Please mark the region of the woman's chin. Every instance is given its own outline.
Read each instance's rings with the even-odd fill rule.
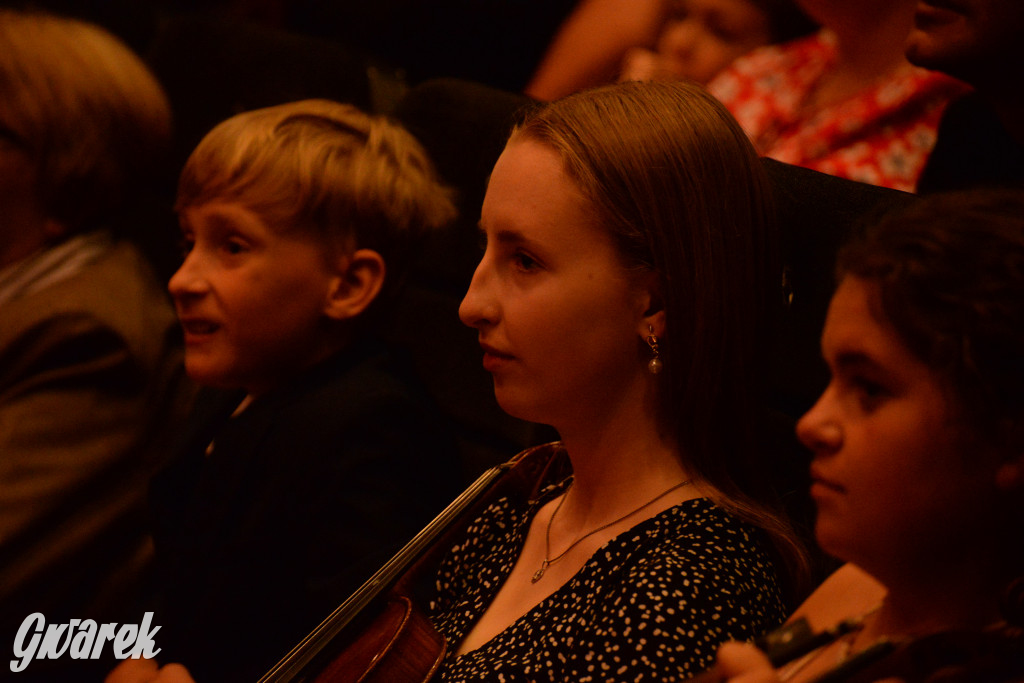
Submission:
[[[543,410],[538,408],[538,400],[528,397],[507,387],[501,387],[496,381],[494,389],[495,398],[502,411],[512,417],[530,422],[549,424],[550,416]]]

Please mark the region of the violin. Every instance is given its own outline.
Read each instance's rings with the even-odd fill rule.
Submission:
[[[468,523],[493,501],[503,497],[536,496],[543,482],[568,473],[568,461],[560,444],[553,443],[527,449],[511,460],[488,470],[270,670],[260,679],[259,683],[424,683],[436,673],[447,651],[447,642],[418,607],[424,600],[420,592],[423,576],[431,576],[439,561]]]
[[[1020,630],[1001,623],[985,629],[948,631],[940,632],[892,644],[889,653],[859,667],[848,676],[831,680],[847,683],[869,683],[891,678],[907,683],[1018,683],[1024,680],[1024,635]]]
[[[871,683],[892,679],[907,683],[1024,683],[1024,631],[1002,623],[980,630],[945,631],[901,640],[881,640],[861,651],[814,679],[814,683]],[[805,619],[798,619],[775,630],[754,642],[765,653],[774,668],[778,668],[842,637],[858,627],[855,620],[844,621],[833,627],[816,633],[811,631]],[[691,683],[722,683],[727,680],[715,667],[691,679]]]

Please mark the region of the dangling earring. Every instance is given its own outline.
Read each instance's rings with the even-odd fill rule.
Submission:
[[[648,371],[652,374],[657,374],[661,372],[663,365],[660,356],[657,337],[653,334],[653,325],[648,325],[649,331],[646,341],[650,348],[653,356],[648,364]]]

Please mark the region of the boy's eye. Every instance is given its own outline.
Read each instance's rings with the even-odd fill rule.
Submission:
[[[184,236],[179,240],[178,247],[179,245],[179,250],[183,257],[187,256],[193,249],[195,243],[194,239],[190,236]]]
[[[223,249],[230,255],[237,255],[247,251],[247,245],[242,240],[236,239],[230,239],[225,242]]]

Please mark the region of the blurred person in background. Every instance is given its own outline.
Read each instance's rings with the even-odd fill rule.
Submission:
[[[633,48],[625,55],[619,80],[689,80],[705,84],[739,57],[761,46],[790,41],[814,31],[815,25],[794,3],[787,0],[669,0],[667,17],[653,49]]]
[[[759,49],[739,59],[710,82],[707,88],[731,110],[763,156],[861,182],[912,192],[935,141],[938,122],[948,101],[966,91],[966,85],[948,76],[913,66],[906,58],[903,48],[914,22],[915,0],[798,0],[802,9],[823,27],[817,34],[784,44]]]
[[[28,614],[41,611],[50,623],[76,618],[139,623],[132,600],[150,556],[144,509],[145,486],[159,462],[163,436],[182,413],[187,396],[174,313],[146,258],[129,237],[154,228],[139,205],[156,179],[171,133],[171,113],[162,89],[138,57],[118,39],[95,25],[51,15],[0,9],[0,265],[0,625],[0,640],[13,643],[15,631]],[[42,674],[48,662],[37,662],[21,677],[59,680],[57,672]]]
[[[1019,75],[1024,68],[1024,53],[1019,46],[1024,29],[1024,4],[1016,0],[923,0],[917,4],[914,27],[907,40],[907,57],[914,64],[950,74],[973,86],[974,91],[957,99],[946,109],[939,127],[937,143],[918,182],[918,192],[925,193],[974,187],[1021,186],[1024,181],[1024,94],[1019,86]]]

